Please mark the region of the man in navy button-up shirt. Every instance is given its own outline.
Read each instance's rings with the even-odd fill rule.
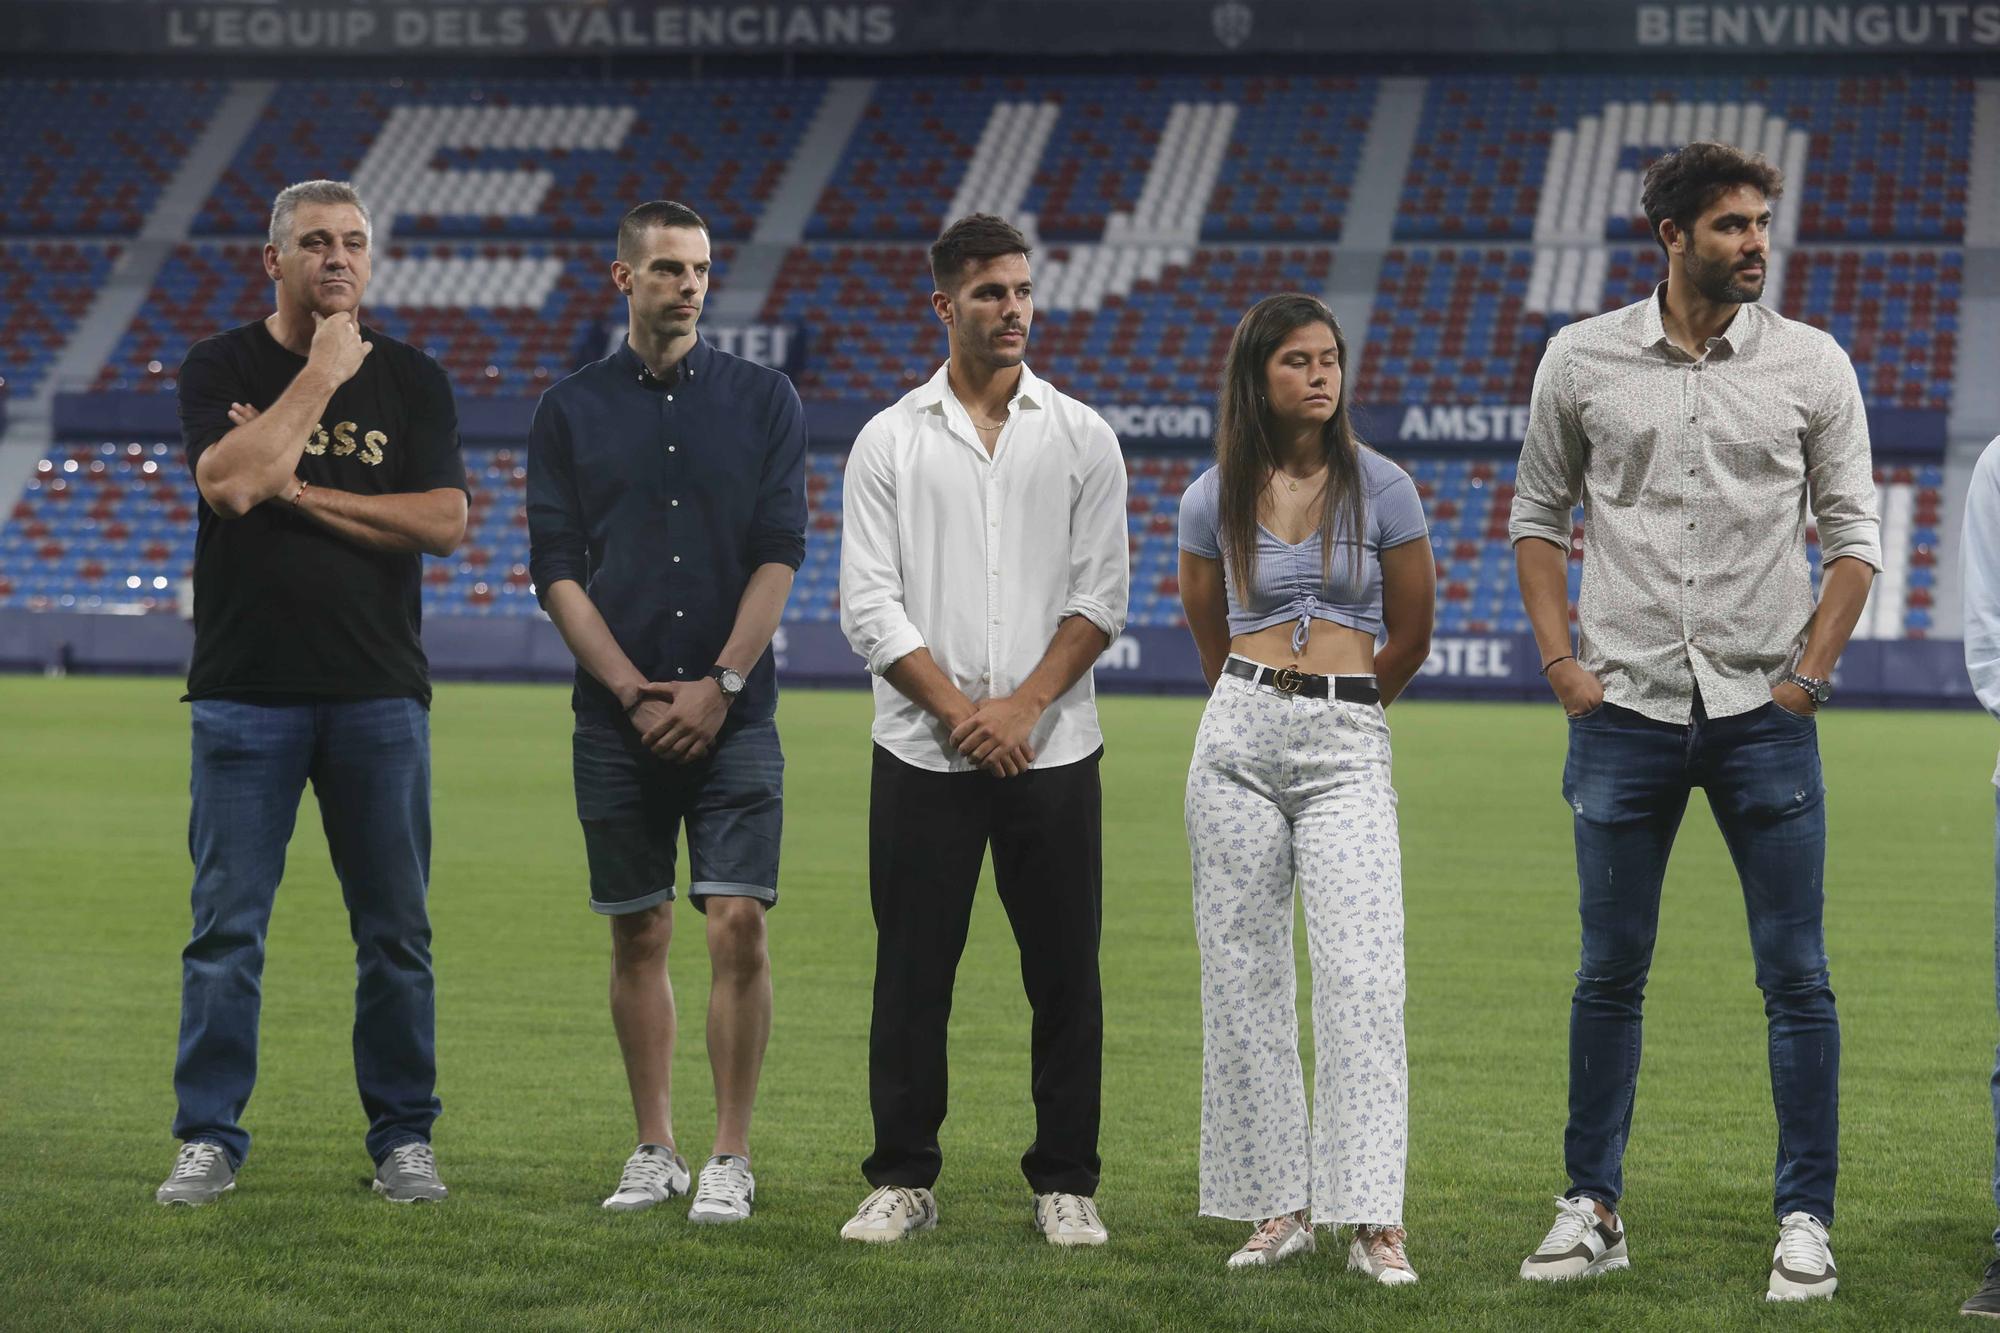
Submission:
[[[605,1208],[636,1211],[689,1191],[692,1177],[673,1144],[669,1076],[675,1021],[666,965],[678,824],[687,822],[691,902],[705,914],[713,974],[710,1027],[718,1114],[714,1153],[701,1173],[690,1220],[726,1223],[748,1217],[754,1195],[747,1134],[772,1006],[763,912],[775,902],[783,788],[771,643],[805,546],[804,421],[798,397],[784,375],[706,346],[695,332],[709,278],[707,226],[686,206],[659,201],[634,208],[621,223],[612,278],[629,303],[628,338],[614,354],[571,375],[544,394],[531,427],[528,488],[532,576],[542,603],[576,658],[574,776],[590,871],[591,907],[612,919],[612,1009],[637,1118],[638,1145]]]

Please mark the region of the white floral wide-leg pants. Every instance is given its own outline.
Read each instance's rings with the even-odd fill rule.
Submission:
[[[1252,1222],[1307,1208],[1314,1223],[1401,1224],[1407,1140],[1404,937],[1399,844],[1388,729],[1381,706],[1289,695],[1223,674],[1205,710],[1188,778],[1185,807],[1201,968],[1204,1043],[1199,1212]],[[1293,939],[1294,876],[1303,895],[1311,974],[1315,1055],[1314,1119],[1310,1127],[1300,1058]]]

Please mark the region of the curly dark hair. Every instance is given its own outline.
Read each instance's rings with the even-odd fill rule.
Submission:
[[[992,214],[973,213],[959,219],[948,226],[929,250],[930,266],[936,290],[948,293],[967,268],[976,263],[1018,253],[1027,258],[1032,252],[1023,234],[1004,219]]]
[[[1760,154],[1749,153],[1719,142],[1697,141],[1659,157],[1647,167],[1643,180],[1641,200],[1654,239],[1665,252],[1667,247],[1660,234],[1660,222],[1671,218],[1682,230],[1690,230],[1701,214],[1724,192],[1744,184],[1758,189],[1768,199],[1775,200],[1783,194],[1783,173]]]

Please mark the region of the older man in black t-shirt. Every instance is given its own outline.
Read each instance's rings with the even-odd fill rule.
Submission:
[[[239,1122],[254,1085],[264,937],[303,789],[311,780],[357,948],[355,1062],[377,1190],[396,1203],[445,1198],[428,1141],[435,1116],[434,1005],[426,898],[429,869],[429,672],[419,637],[421,552],[448,556],[463,538],[468,502],[448,379],[433,359],[358,322],[371,267],[369,215],[351,185],[312,180],[277,195],[263,260],[277,297],[273,315],[197,343],[180,370],[179,406],[188,458],[201,494],[194,578],[196,639],[186,698],[192,705],[193,936],[183,953],[183,996],[173,1133],[184,1142],[158,1202],[201,1205],[230,1189],[251,1140]]]

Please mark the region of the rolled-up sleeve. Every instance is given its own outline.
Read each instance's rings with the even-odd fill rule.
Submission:
[[[1121,449],[1112,429],[1092,413],[1087,443],[1071,503],[1069,593],[1059,619],[1082,615],[1115,643],[1123,632],[1129,605],[1130,565],[1126,505],[1126,473]]]
[[[807,435],[802,405],[790,380],[782,380],[774,396],[767,434],[769,445],[750,537],[747,564],[751,570],[768,563],[783,564],[796,571],[804,561],[807,512],[804,476]]]
[[[1808,424],[1804,447],[1810,498],[1821,548],[1822,566],[1842,557],[1859,558],[1879,572],[1883,567],[1872,459],[1863,397],[1851,361],[1837,344],[1828,338],[1824,371],[1829,381],[1821,405]]]
[[[1967,670],[1979,703],[2000,719],[2000,436],[1985,448],[1974,470],[1966,498],[1960,540],[1963,607],[1963,648]]]
[[[1559,334],[1551,343],[1538,368],[1532,393],[1528,427],[1519,460],[1509,521],[1510,545],[1529,537],[1543,539],[1567,551],[1571,546],[1572,512],[1579,497],[1588,444],[1577,422],[1569,376],[1568,340]]]
[[[924,637],[906,614],[897,511],[897,492],[887,428],[879,417],[862,430],[848,458],[844,479],[840,571],[841,627],[851,646],[873,674],[880,675],[908,654],[926,646]]]
[[[538,599],[546,607],[548,589],[565,578],[587,587],[589,569],[588,546],[581,508],[574,485],[569,437],[561,411],[546,392],[537,405],[529,433],[526,496],[530,543],[530,574]]]

